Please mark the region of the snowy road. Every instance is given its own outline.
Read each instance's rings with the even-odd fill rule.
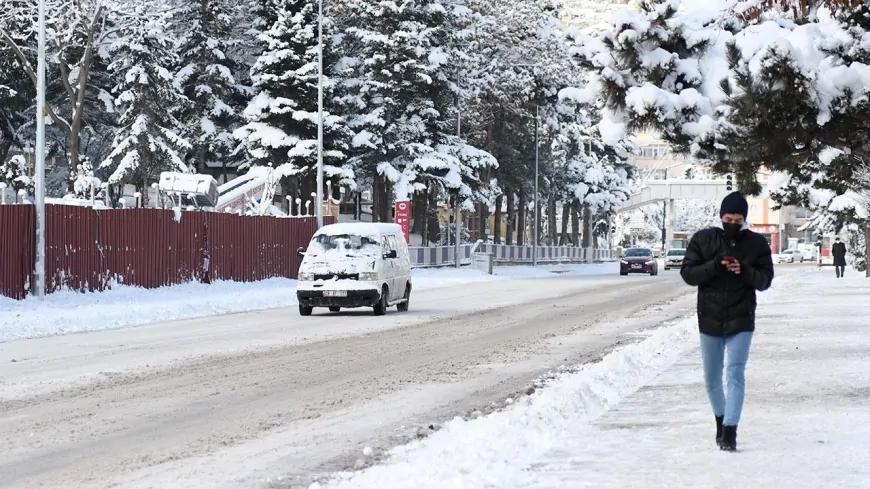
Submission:
[[[409,313],[376,318],[366,312],[299,318],[295,310],[281,309],[159,324],[133,328],[1,343],[0,424],[0,487],[49,487],[200,488],[252,486],[280,474],[284,485],[305,487],[312,474],[351,467],[365,445],[377,452],[413,438],[420,427],[485,407],[525,388],[531,379],[553,367],[596,358],[633,336],[625,334],[681,317],[693,305],[691,292],[674,272],[655,277],[580,277],[478,283],[416,293]]]

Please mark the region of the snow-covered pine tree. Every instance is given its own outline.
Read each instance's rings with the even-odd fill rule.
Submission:
[[[404,198],[433,184],[450,193],[457,193],[463,198],[471,197],[473,187],[479,183],[480,169],[495,166],[496,160],[488,153],[473,147],[452,132],[454,119],[449,117],[457,103],[451,84],[458,80],[460,73],[449,66],[452,58],[448,12],[444,4],[433,0],[386,1],[374,3],[364,0],[346,0],[342,14],[353,21],[346,26],[346,42],[353,47],[350,54],[354,59],[352,78],[347,83],[349,92],[345,99],[352,113],[351,126],[355,131],[353,164],[359,178],[374,189],[376,215],[379,220],[387,220],[393,197]]]
[[[266,1],[263,6],[265,18],[274,18],[274,22],[258,36],[266,47],[251,70],[251,76],[256,94],[243,113],[247,123],[234,133],[247,153],[248,164],[272,167],[285,182],[292,181],[297,187],[297,195],[306,196],[316,189],[315,175],[318,153],[318,53],[317,0],[287,0],[282,2]],[[353,183],[353,173],[344,167],[350,132],[347,128],[344,117],[339,114],[335,102],[337,52],[334,44],[333,21],[325,14],[324,23],[324,112],[323,117],[324,175],[335,183]]]
[[[612,18],[612,29],[606,32],[600,41],[575,31],[575,53],[586,66],[598,72],[594,86],[602,94],[607,110],[604,121],[609,131],[621,128],[632,132],[655,128],[674,148],[675,152],[692,153],[715,149],[714,132],[718,118],[717,101],[707,89],[710,82],[702,73],[700,63],[711,49],[719,47],[731,38],[728,28],[734,28],[736,21],[720,19],[718,11],[695,10],[690,14],[681,11],[681,0],[658,1],[645,0],[640,3],[640,12],[624,10]],[[722,66],[705,66],[708,75],[717,76],[715,69]]]
[[[183,126],[177,117],[186,111],[190,102],[176,88],[170,66],[178,66],[178,57],[172,40],[166,36],[171,31],[169,17],[163,13],[151,14],[149,6],[139,6],[136,17],[111,46],[112,61],[108,68],[117,82],[113,90],[119,110],[118,129],[113,140],[112,151],[99,167],[112,171],[108,181],[112,184],[132,183],[146,197],[148,184],[157,179],[162,171],[189,171],[184,158],[192,146],[181,134]]]
[[[239,106],[242,98],[242,94],[234,75],[238,67],[237,61],[231,57],[231,49],[239,43],[234,37],[234,23],[237,18],[237,9],[232,0],[185,0],[177,18],[181,19],[177,52],[181,55],[181,66],[176,75],[177,88],[192,102],[189,112],[181,117],[186,122],[184,135],[194,147],[190,155],[191,166],[201,173],[209,173],[209,169],[221,171],[225,179],[228,166],[232,166],[232,154],[237,142],[232,133],[240,121]]]
[[[0,182],[6,183],[6,188],[12,190],[14,196],[20,190],[25,190],[29,196],[33,196],[34,185],[28,171],[24,157],[20,155],[16,155],[4,162],[0,162]]]

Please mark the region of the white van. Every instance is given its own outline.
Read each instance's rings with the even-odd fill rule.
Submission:
[[[306,251],[299,247],[298,253],[303,256],[298,275],[297,295],[300,316],[310,316],[314,307],[328,307],[331,312],[338,312],[342,308],[373,307],[374,315],[385,315],[387,307],[395,305],[399,311],[408,311],[412,286],[409,250],[400,225],[387,223],[341,223],[323,226],[315,233]]]

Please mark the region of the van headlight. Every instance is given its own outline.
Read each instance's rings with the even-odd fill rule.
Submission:
[[[361,272],[363,273],[359,273],[359,277],[358,280],[361,281],[377,281],[378,279],[378,274],[375,272]]]
[[[298,280],[301,281],[313,281],[314,279],[314,274],[309,272],[300,272],[298,275]]]
[[[625,260],[621,260],[620,263],[623,264],[627,264],[629,263]]]
[[[646,265],[653,265],[655,263],[652,259],[651,261],[646,262]]]

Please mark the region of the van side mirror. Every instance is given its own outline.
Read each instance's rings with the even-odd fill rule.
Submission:
[[[304,257],[304,249],[303,247],[299,247],[297,250],[297,255],[300,257]]]
[[[385,259],[393,259],[397,258],[397,251],[395,250],[390,250],[386,252],[383,255]]]

